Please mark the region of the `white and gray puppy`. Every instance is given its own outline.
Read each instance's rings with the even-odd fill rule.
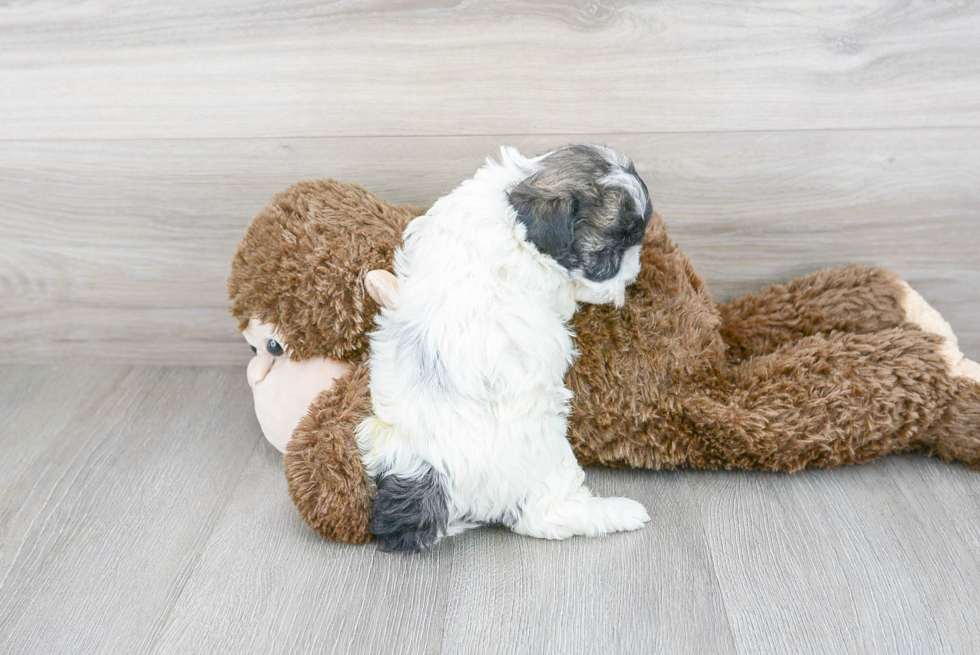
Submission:
[[[371,389],[374,414],[359,425],[357,436],[366,469],[378,485],[370,526],[383,548],[399,551],[427,550],[443,537],[483,523],[501,523],[520,534],[552,539],[638,529],[650,519],[642,504],[623,498],[593,497],[565,435],[571,393],[564,384],[564,375],[576,355],[568,322],[579,302],[622,304],[640,269],[639,248],[652,210],[647,190],[627,157],[605,146],[571,145],[529,160],[512,148],[502,148],[499,162],[492,161],[408,226],[394,264],[398,285],[391,310],[382,310],[371,338]]]

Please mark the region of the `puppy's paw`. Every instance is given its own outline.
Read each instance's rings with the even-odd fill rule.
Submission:
[[[564,539],[575,535],[590,536],[599,536],[614,532],[640,529],[650,518],[642,505],[630,499],[617,497],[607,498],[589,496],[587,490],[562,501],[552,499],[545,503],[535,504],[524,508],[519,519],[510,527],[516,532],[530,536],[549,539]]]
[[[631,499],[621,497],[599,498],[603,505],[606,532],[616,532],[636,530],[643,527],[651,518],[643,505]]]
[[[377,496],[374,503],[368,528],[377,539],[382,550],[398,552],[417,552],[427,550],[436,545],[447,532],[449,514],[447,497],[441,476],[429,466],[421,474],[410,477],[401,477],[393,475],[381,476],[376,480]]]

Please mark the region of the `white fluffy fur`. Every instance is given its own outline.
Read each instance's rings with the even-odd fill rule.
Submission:
[[[584,484],[584,475],[566,438],[566,418],[572,393],[564,385],[564,374],[576,355],[567,323],[578,301],[623,303],[626,286],[639,272],[639,247],[630,250],[618,277],[598,285],[578,278],[524,241],[524,229],[507,199],[505,190],[534,171],[537,163],[505,147],[499,163],[491,162],[409,225],[404,234],[404,245],[394,257],[399,286],[392,310],[382,310],[371,344],[371,391],[375,415],[360,424],[357,435],[366,468],[371,475],[417,476],[427,463],[445,477],[449,504],[449,535],[483,522],[502,522],[517,532],[536,537],[557,539],[640,528],[650,518],[642,505],[626,498],[595,498]]]

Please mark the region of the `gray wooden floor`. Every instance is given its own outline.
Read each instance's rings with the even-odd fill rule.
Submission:
[[[980,640],[980,474],[919,457],[893,457],[865,466],[790,475],[708,472],[589,471],[590,484],[600,493],[628,495],[645,503],[654,519],[639,533],[545,543],[495,529],[480,529],[445,542],[430,554],[403,556],[322,542],[300,521],[288,498],[279,454],[263,441],[251,410],[249,390],[239,367],[7,366],[0,371],[0,653],[387,652],[966,653]]]

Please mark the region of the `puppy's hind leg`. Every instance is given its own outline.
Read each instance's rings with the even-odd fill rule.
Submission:
[[[630,499],[618,497],[601,498],[593,496],[588,488],[583,485],[584,475],[579,469],[573,479],[547,481],[529,494],[521,508],[515,521],[508,526],[515,532],[538,538],[553,539],[564,539],[575,535],[598,536],[614,532],[635,530],[644,526],[650,518],[643,505]]]
[[[447,534],[449,514],[448,498],[443,477],[428,464],[424,464],[419,472],[410,476],[380,474],[376,480],[377,496],[374,502],[368,529],[378,540],[383,551],[416,552],[430,549]]]

